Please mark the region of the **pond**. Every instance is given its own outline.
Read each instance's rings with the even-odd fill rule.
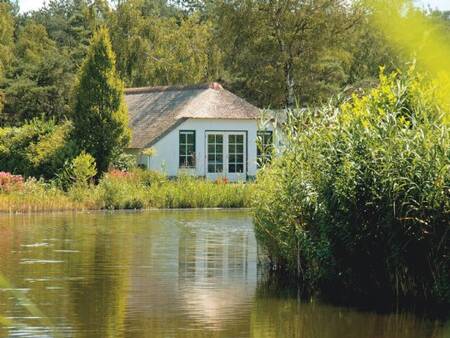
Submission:
[[[322,304],[318,302],[301,302],[294,297],[282,296],[267,291],[264,275],[258,265],[258,252],[250,215],[247,211],[188,210],[176,211],[70,213],[0,216],[0,271],[10,285],[0,287],[0,337],[232,337],[264,337],[369,338],[450,337],[450,326],[446,324],[417,317],[411,314],[378,314]]]

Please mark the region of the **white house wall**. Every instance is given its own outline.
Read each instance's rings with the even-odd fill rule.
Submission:
[[[155,154],[150,159],[143,155],[138,161],[153,170],[163,171],[170,176],[176,176],[180,173],[179,166],[179,134],[180,130],[195,130],[196,144],[196,169],[182,170],[192,175],[202,176],[206,176],[206,144],[205,133],[208,131],[242,131],[247,132],[247,176],[256,176],[257,164],[256,165],[257,154],[257,148],[256,144],[257,134],[257,126],[258,122],[256,120],[204,119],[189,119],[184,122],[166,135],[151,147],[155,149]]]

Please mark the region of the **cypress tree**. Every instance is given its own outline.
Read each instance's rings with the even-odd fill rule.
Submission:
[[[124,86],[116,71],[115,62],[115,56],[112,50],[108,29],[101,27],[94,35],[91,41],[86,58],[81,68],[79,79],[75,92],[75,99],[73,119],[74,127],[74,139],[80,149],[90,153],[95,159],[99,174],[106,171],[111,162],[127,145],[130,139],[130,131],[128,127],[128,119],[127,110],[124,99]]]

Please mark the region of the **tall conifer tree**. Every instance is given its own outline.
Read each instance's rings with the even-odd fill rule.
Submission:
[[[79,81],[76,87],[73,119],[74,125],[74,137],[79,147],[92,155],[95,159],[99,173],[106,171],[113,158],[120,153],[130,140],[130,131],[128,127],[128,119],[127,110],[124,100],[124,87],[116,72],[115,61],[115,56],[112,50],[108,30],[102,26],[93,36],[87,55],[80,72]]]

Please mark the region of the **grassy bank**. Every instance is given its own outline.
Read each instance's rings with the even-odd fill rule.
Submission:
[[[9,213],[24,212],[77,210],[120,209],[176,208],[237,208],[249,206],[254,184],[240,183],[215,182],[189,177],[182,177],[172,180],[167,179],[164,175],[137,169],[130,172],[115,171],[108,173],[95,185],[75,185],[64,191],[55,182],[47,182],[30,179],[3,190],[0,194],[0,211]]]
[[[428,85],[426,80],[412,74],[404,75],[381,76],[379,87],[362,97],[356,97],[340,106],[325,108],[320,112],[305,112],[300,115],[291,115],[286,132],[288,145],[284,154],[258,177],[255,210],[255,223],[257,237],[276,267],[288,272],[308,290],[346,301],[362,299],[366,303],[398,300],[437,303],[449,309],[450,300],[450,130],[443,120],[444,113],[436,103],[433,85]]]

